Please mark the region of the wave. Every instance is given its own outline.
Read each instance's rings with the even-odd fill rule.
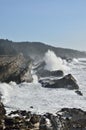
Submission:
[[[60,70],[65,71],[69,69],[68,65],[67,67],[67,62],[66,61],[61,59],[61,58],[56,56],[56,55],[53,51],[49,50],[45,53],[44,60],[46,64],[45,69],[51,71]]]
[[[4,102],[5,106],[7,106],[7,111],[15,110],[17,109],[26,110],[30,110],[34,112],[40,113],[49,112],[55,112],[63,107],[73,107],[86,109],[86,106],[84,105],[85,101],[84,101],[83,97],[78,96],[75,92],[71,90],[61,89],[56,89],[42,88],[41,85],[34,82],[35,83],[23,83],[18,85],[14,82],[12,82],[8,84],[2,83],[0,85],[0,89],[4,91],[3,96],[6,100],[6,102]],[[30,106],[33,106],[33,109],[30,108]]]

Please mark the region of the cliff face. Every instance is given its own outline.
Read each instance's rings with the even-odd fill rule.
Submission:
[[[1,56],[0,59],[0,80],[1,82],[5,82],[16,81],[18,83],[25,81],[28,82],[32,82],[31,69],[31,64],[32,64],[30,59],[26,60],[24,56],[22,55],[24,54],[20,54],[15,56],[9,56],[11,57],[7,56]]]
[[[42,58],[47,51],[50,50],[54,51],[56,55],[61,57],[63,58],[68,57],[70,58],[77,57],[75,58],[80,57],[86,57],[86,53],[85,52],[81,52],[76,50],[69,49],[59,48],[54,47],[38,42],[14,42],[7,40],[5,40],[1,39],[0,42],[0,55],[14,55],[19,53],[23,53],[25,57],[26,56],[30,56],[32,58],[36,59],[38,56],[38,58]]]

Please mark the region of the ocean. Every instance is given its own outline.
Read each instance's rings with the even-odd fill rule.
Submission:
[[[83,96],[80,96],[76,94],[74,90],[70,90],[61,88],[43,88],[39,82],[38,83],[38,78],[35,73],[33,69],[32,70],[33,79],[34,79],[32,83],[27,83],[25,82],[20,84],[16,84],[16,83],[11,81],[9,84],[5,83],[0,83],[0,92],[2,95],[2,102],[3,102],[8,113],[11,111],[16,110],[28,110],[37,113],[41,113],[50,112],[55,113],[62,108],[66,107],[67,108],[81,108],[82,110],[86,110],[86,104],[85,106],[86,100],[86,59],[84,58],[80,58],[76,59],[74,58],[71,62],[67,62],[66,60],[61,59],[61,58],[56,56],[53,51],[48,51],[45,55],[44,59],[43,59],[46,63],[45,69],[50,70],[63,70],[65,74],[67,74],[71,73],[75,78],[76,79],[79,86],[80,91],[83,93]],[[35,67],[34,65],[33,68]]]

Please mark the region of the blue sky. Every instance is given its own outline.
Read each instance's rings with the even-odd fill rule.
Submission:
[[[86,50],[86,0],[0,0],[0,38],[9,39],[15,41],[38,41],[47,43],[51,45],[68,48],[72,48],[82,50]]]

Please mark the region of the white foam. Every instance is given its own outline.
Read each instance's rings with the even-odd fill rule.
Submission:
[[[11,110],[14,109],[15,111],[15,109],[32,110],[34,112],[44,113],[45,112],[54,112],[54,113],[58,110],[59,110],[64,107],[72,107],[70,108],[74,107],[79,108],[86,109],[85,102],[84,98],[77,95],[74,91],[70,90],[62,89],[54,89],[42,88],[41,85],[36,83],[37,84],[29,83],[31,84],[27,83],[23,83],[19,85],[16,85],[15,87],[11,85],[12,89],[12,91],[9,91],[10,88],[8,86],[8,91],[5,92],[8,92],[9,94],[10,100],[7,102],[5,102],[5,106],[9,106],[10,111]],[[33,106],[33,109],[30,108],[30,106]],[[3,86],[5,90],[6,86]],[[5,98],[7,99],[7,97],[6,95],[3,96],[6,96]]]
[[[59,70],[63,70],[64,71],[69,69],[67,65],[66,64],[65,65],[66,61],[64,63],[64,59],[63,61],[60,57],[57,57],[55,53],[53,51],[49,50],[47,50],[49,51],[45,53],[45,55],[44,60],[46,64],[45,69],[52,71]]]
[[[74,57],[72,62],[75,63],[79,63],[79,60],[75,58]]]
[[[5,104],[10,101],[10,94],[9,96],[10,92],[11,94],[12,88],[9,84],[4,83],[0,83],[0,89],[2,96],[2,100],[4,104]]]

